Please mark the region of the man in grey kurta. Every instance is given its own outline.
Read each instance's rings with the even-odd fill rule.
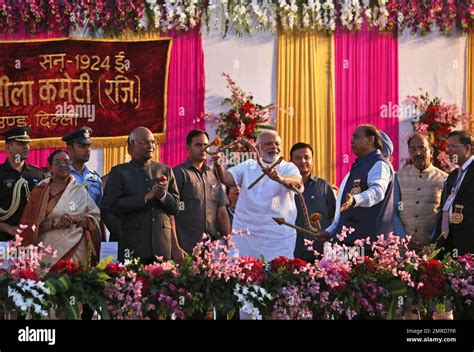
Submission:
[[[178,240],[180,245],[186,252],[191,253],[196,244],[202,240],[204,233],[212,239],[219,239],[222,235],[226,235],[231,233],[230,223],[226,207],[226,198],[221,184],[212,170],[204,163],[207,158],[207,154],[204,150],[205,145],[209,143],[208,137],[206,132],[199,130],[193,130],[188,134],[187,141],[188,160],[174,169],[177,185],[180,195],[180,210],[176,217],[176,229]]]

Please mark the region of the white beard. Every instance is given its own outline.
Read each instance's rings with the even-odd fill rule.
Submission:
[[[269,155],[262,156],[262,161],[263,159],[264,163],[271,164],[275,162],[279,159],[280,155],[278,154],[277,154],[273,156]]]

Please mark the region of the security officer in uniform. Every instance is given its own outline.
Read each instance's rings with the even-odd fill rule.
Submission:
[[[72,168],[71,173],[79,184],[83,184],[98,207],[101,207],[103,193],[102,186],[102,182],[101,178],[96,171],[91,171],[85,164],[90,160],[90,149],[92,142],[90,138],[92,134],[92,129],[88,127],[82,127],[63,137],[62,139],[67,145],[67,151],[72,162]]]
[[[67,146],[67,151],[72,163],[71,173],[79,184],[82,184],[87,189],[89,194],[99,208],[101,207],[103,193],[102,184],[102,180],[96,171],[92,171],[85,165],[90,159],[90,149],[92,142],[90,138],[92,134],[92,129],[88,127],[84,126],[63,137],[62,141],[66,142]],[[88,305],[84,305],[81,318],[84,320],[91,320],[94,312]],[[105,227],[101,224],[103,234],[105,234]]]
[[[30,195],[32,188],[39,182],[44,179],[44,175],[40,169],[24,161],[28,158],[31,140],[28,134],[31,129],[28,127],[16,127],[0,134],[5,138],[5,149],[9,155],[5,162],[0,165],[0,241],[7,241],[13,239],[20,223],[21,217]]]

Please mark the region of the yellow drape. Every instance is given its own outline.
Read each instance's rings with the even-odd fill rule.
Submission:
[[[111,168],[121,163],[127,162],[130,160],[130,156],[127,151],[126,142],[123,146],[107,148],[104,148],[104,175],[110,172]],[[120,35],[119,39],[152,39],[160,37],[158,32],[135,32],[130,30],[126,30]],[[157,144],[153,158],[153,160],[158,162],[160,159],[160,146],[161,145]]]
[[[104,175],[108,174],[113,167],[119,164],[124,163],[130,161],[130,156],[127,151],[126,145],[121,147],[104,148]],[[160,158],[160,149],[157,143],[155,150],[152,160],[159,162]]]
[[[467,129],[474,133],[474,30],[471,30],[467,38],[467,49],[466,72],[466,102],[467,124]]]
[[[160,32],[154,31],[139,32],[135,32],[129,29],[126,29],[120,34],[119,39],[128,39],[126,40],[133,39],[151,39],[160,38]]]
[[[277,129],[282,139],[282,149],[286,160],[289,160],[289,152],[293,144],[299,142],[310,143],[314,149],[313,164],[313,173],[319,177],[323,178],[334,184],[336,179],[335,164],[335,119],[334,96],[334,41],[333,36],[328,37],[321,34],[312,32],[304,33],[287,33],[278,33],[277,96],[278,101],[277,124]]]

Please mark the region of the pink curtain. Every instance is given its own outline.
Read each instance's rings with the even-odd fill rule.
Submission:
[[[202,46],[201,34],[200,34],[199,26],[183,34],[172,34],[173,41],[169,67],[168,90],[168,99],[166,127],[166,143],[161,146],[160,157],[161,162],[173,167],[185,161],[187,157],[185,145],[187,133],[194,129],[205,129],[205,122],[198,118],[204,110],[205,78],[204,73],[204,56]]]
[[[28,158],[26,161],[28,163],[36,166],[42,168],[42,167],[46,167],[48,164],[47,159],[50,154],[55,150],[59,148],[46,148],[44,149],[34,149],[30,151]],[[8,156],[8,153],[4,152],[0,152],[0,163],[4,163]]]
[[[350,168],[356,157],[352,153],[350,144],[351,136],[356,127],[361,124],[372,124],[388,134],[394,144],[393,164],[396,170],[398,166],[398,118],[395,110],[398,105],[398,40],[390,35],[379,34],[378,30],[370,30],[365,29],[356,33],[349,33],[337,30],[335,34],[335,71],[336,82],[335,86],[336,118],[336,177],[338,186]]]

